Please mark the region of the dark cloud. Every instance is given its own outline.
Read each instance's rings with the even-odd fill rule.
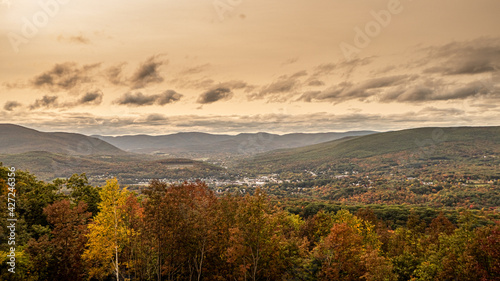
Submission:
[[[46,95],[41,98],[43,99],[38,99],[31,105],[30,106],[30,110],[34,110],[40,108],[53,108],[58,107],[58,97],[56,96],[48,96]]]
[[[7,101],[4,105],[4,110],[8,111],[12,111],[17,107],[19,107],[23,105],[16,101]]]
[[[489,72],[500,71],[500,38],[480,38],[475,40],[463,42],[454,42],[443,46],[427,48],[428,53],[429,63],[438,62],[438,65],[426,68],[425,72],[430,73],[440,73],[446,75],[471,75]]]
[[[149,105],[153,105],[156,100],[156,96],[152,95],[151,96],[147,96],[140,92],[135,92],[137,93],[125,93],[122,97],[115,101],[115,103],[122,105],[140,106]]]
[[[45,88],[53,91],[66,90],[70,90],[84,83],[87,83],[92,81],[90,74],[91,71],[100,66],[100,64],[86,65],[79,67],[76,63],[68,62],[67,63],[57,64],[50,70],[39,75],[34,78],[31,83],[33,87],[38,88]]]
[[[77,102],[75,105],[98,105],[102,103],[103,94],[102,91],[98,90],[93,91],[89,92],[88,92],[81,97]]]
[[[197,103],[202,104],[208,104],[223,100],[228,100],[232,98],[233,94],[230,88],[219,87],[208,91],[202,94],[198,97]]]
[[[122,97],[115,101],[116,104],[132,106],[144,106],[156,104],[159,105],[163,105],[175,102],[180,100],[183,95],[176,92],[172,90],[168,90],[158,95],[145,95],[141,92],[131,93],[125,93]]]
[[[150,84],[159,83],[164,81],[164,78],[160,75],[159,68],[166,62],[159,60],[158,56],[153,56],[146,61],[142,64],[140,66],[132,76],[130,79],[131,86],[135,89],[143,88]]]
[[[29,106],[29,110],[34,110],[42,108],[66,109],[73,108],[79,106],[94,106],[98,105],[102,103],[103,95],[102,91],[98,90],[94,90],[85,93],[78,98],[68,101],[64,102],[60,102],[59,96],[50,96],[46,95],[39,99],[35,100],[35,102]]]
[[[168,90],[158,95],[157,96],[156,103],[160,105],[163,105],[173,103],[179,101],[183,96],[184,95],[180,94],[173,90]]]

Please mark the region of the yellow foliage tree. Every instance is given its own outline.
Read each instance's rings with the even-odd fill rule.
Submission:
[[[102,279],[106,277],[112,272],[116,276],[116,280],[120,280],[120,262],[119,258],[121,250],[126,242],[128,237],[132,235],[127,227],[123,205],[124,207],[129,193],[126,188],[120,189],[119,185],[116,179],[106,181],[108,183],[103,187],[99,193],[101,200],[99,204],[99,213],[94,217],[94,222],[89,225],[88,242],[83,257],[88,264],[89,268],[89,277],[94,278]]]

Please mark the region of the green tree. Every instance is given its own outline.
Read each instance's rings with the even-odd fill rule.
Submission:
[[[98,213],[99,209],[98,207],[101,200],[99,193],[101,187],[96,187],[89,185],[88,180],[85,173],[80,174],[82,175],[74,174],[65,182],[67,188],[71,190],[70,197],[76,202],[84,202],[88,205],[88,209],[92,214],[93,217]]]

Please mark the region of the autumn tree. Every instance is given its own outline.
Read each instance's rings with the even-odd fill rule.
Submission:
[[[329,233],[319,245],[314,250],[314,254],[315,260],[321,264],[318,274],[319,280],[358,280],[362,278],[368,280],[395,280],[390,261],[381,255],[380,248],[381,243],[379,241],[373,225],[352,215],[348,211],[342,210],[337,213],[334,217],[334,224]]]
[[[101,189],[99,193],[101,200],[99,204],[99,213],[94,217],[94,221],[89,226],[87,249],[86,249],[83,256],[88,264],[90,277],[103,278],[107,276],[112,272],[118,280],[122,279],[120,276],[120,270],[121,266],[120,255],[123,248],[126,243],[129,236],[134,235],[128,227],[125,218],[124,209],[129,193],[126,188],[120,189],[119,185],[116,179],[108,180],[106,185]]]
[[[232,277],[238,280],[275,280],[291,276],[293,268],[297,266],[306,244],[297,237],[301,222],[300,218],[291,216],[270,205],[266,194],[258,188],[253,196],[247,195],[239,202],[235,217],[235,224],[230,230],[230,242],[232,246],[227,249],[227,261],[235,267]]]
[[[50,235],[45,235],[36,240],[33,239],[29,241],[27,250],[33,265],[32,272],[38,274],[38,277],[45,280],[84,280],[85,275],[84,265],[81,256],[84,251],[84,247],[87,240],[86,235],[88,231],[87,226],[91,214],[87,210],[87,205],[81,201],[77,206],[71,206],[69,200],[62,200],[48,206],[44,210],[51,227]]]
[[[177,185],[167,185],[158,181],[153,181],[144,193],[148,196],[145,205],[145,222],[148,227],[144,239],[150,241],[151,248],[155,249],[157,276],[160,280],[164,275],[168,281],[184,277],[190,280],[201,280],[206,268],[220,257],[214,253],[215,245],[221,241],[217,238],[218,233],[215,229],[217,199],[211,190],[202,182],[185,183]]]

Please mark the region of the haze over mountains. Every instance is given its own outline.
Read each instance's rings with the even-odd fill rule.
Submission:
[[[496,177],[500,175],[500,127],[477,127],[421,128],[381,133],[362,131],[339,133],[299,134],[278,135],[265,133],[230,135],[217,135],[202,133],[182,133],[160,136],[143,135],[111,137],[98,136],[94,137],[69,133],[46,133],[11,124],[0,124],[0,162],[33,172],[46,180],[84,172],[91,176],[101,179],[105,177],[121,177],[131,183],[153,178],[202,178],[232,175],[236,177],[246,174],[271,174],[286,172],[322,171],[330,175],[349,170],[379,171],[390,174],[395,167],[407,172],[414,168],[466,173],[471,170]],[[208,162],[192,160],[202,158]]]
[[[252,154],[286,148],[293,148],[316,144],[352,136],[361,136],[376,133],[373,131],[359,131],[303,134],[299,133],[281,135],[265,133],[257,133],[253,134],[247,133],[235,135],[223,135],[193,132],[157,136],[143,135],[130,135],[113,137],[105,136],[87,136],[80,134],[60,132],[43,132],[13,124],[0,124],[0,154],[15,154],[36,151],[75,155],[124,155],[126,151],[136,153],[168,155],[178,157],[187,157],[191,156],[204,157],[225,154]]]
[[[373,131],[350,131],[341,133],[336,132],[324,133],[308,133],[310,134],[297,133],[281,135],[265,133],[244,133],[236,135],[218,135],[203,133],[192,132],[158,136],[140,135],[111,137],[107,136],[94,136],[124,150],[139,153],[149,153],[178,155],[188,155],[207,156],[217,154],[242,154],[246,155],[286,148],[293,148],[316,144],[353,136],[360,136],[377,133]]]

